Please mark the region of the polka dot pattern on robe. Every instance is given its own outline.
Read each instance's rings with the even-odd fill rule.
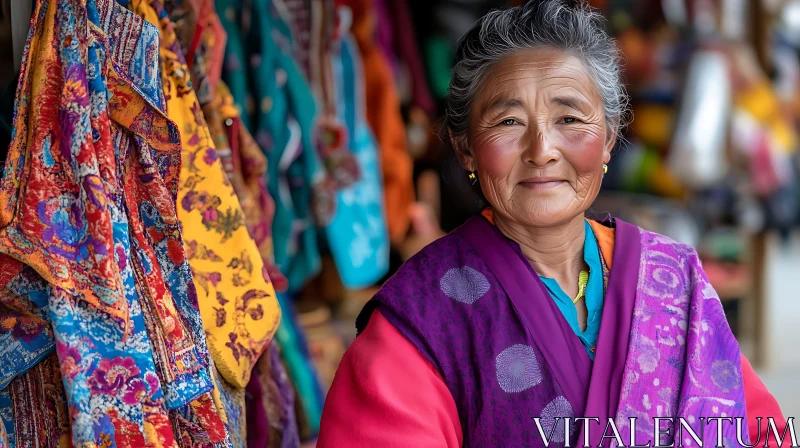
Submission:
[[[565,397],[559,396],[552,401],[542,410],[540,422],[545,435],[549,436],[552,432],[551,442],[561,443],[565,441],[565,435],[564,426],[566,422],[565,418],[574,418],[573,411],[571,404]],[[573,433],[575,426],[571,422],[570,435]]]
[[[482,297],[489,291],[490,287],[489,282],[483,274],[471,267],[467,266],[449,269],[440,279],[440,288],[443,293],[454,300],[467,304],[472,304]]]
[[[510,393],[516,393],[524,391],[538,385],[542,380],[542,376],[541,369],[533,348],[527,345],[520,344],[516,344],[502,351],[496,358],[496,370],[498,383],[503,391]]]

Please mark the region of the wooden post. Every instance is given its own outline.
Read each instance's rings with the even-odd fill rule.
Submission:
[[[771,357],[767,321],[767,316],[769,308],[769,298],[766,294],[766,277],[765,266],[767,259],[768,236],[763,231],[753,236],[751,256],[752,270],[752,287],[751,308],[753,312],[751,319],[753,319],[752,333],[753,339],[753,354],[752,365],[760,369],[769,370],[772,361]]]
[[[766,231],[761,231],[753,237],[751,245],[752,280],[753,340],[753,350],[754,354],[753,365],[761,369],[770,369],[771,359],[769,333],[767,326],[767,312],[769,308],[769,298],[766,293],[766,276],[765,267],[767,260],[768,236]],[[763,73],[768,76],[773,70],[771,35],[772,15],[763,0],[749,0],[748,4],[749,8],[748,15],[750,19],[749,28],[749,39]]]

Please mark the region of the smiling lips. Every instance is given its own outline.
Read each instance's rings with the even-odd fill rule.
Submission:
[[[555,188],[567,182],[564,180],[553,178],[530,178],[519,182],[519,185],[523,186],[523,187],[535,190],[547,190]]]

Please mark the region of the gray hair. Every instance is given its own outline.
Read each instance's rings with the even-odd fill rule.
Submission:
[[[492,11],[483,16],[462,38],[457,51],[446,106],[445,127],[455,136],[465,136],[469,125],[469,112],[486,74],[497,61],[518,51],[545,47],[561,49],[573,52],[582,58],[602,97],[607,128],[611,131],[616,131],[625,124],[628,105],[628,98],[621,81],[620,54],[615,42],[603,29],[603,17],[582,1],[554,0],[531,0],[524,6]]]

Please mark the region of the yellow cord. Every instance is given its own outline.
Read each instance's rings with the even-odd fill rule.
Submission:
[[[579,275],[579,280],[578,285],[579,289],[577,295],[573,300],[573,304],[575,304],[585,295],[586,289],[588,283],[589,273],[586,271],[581,271]]]

